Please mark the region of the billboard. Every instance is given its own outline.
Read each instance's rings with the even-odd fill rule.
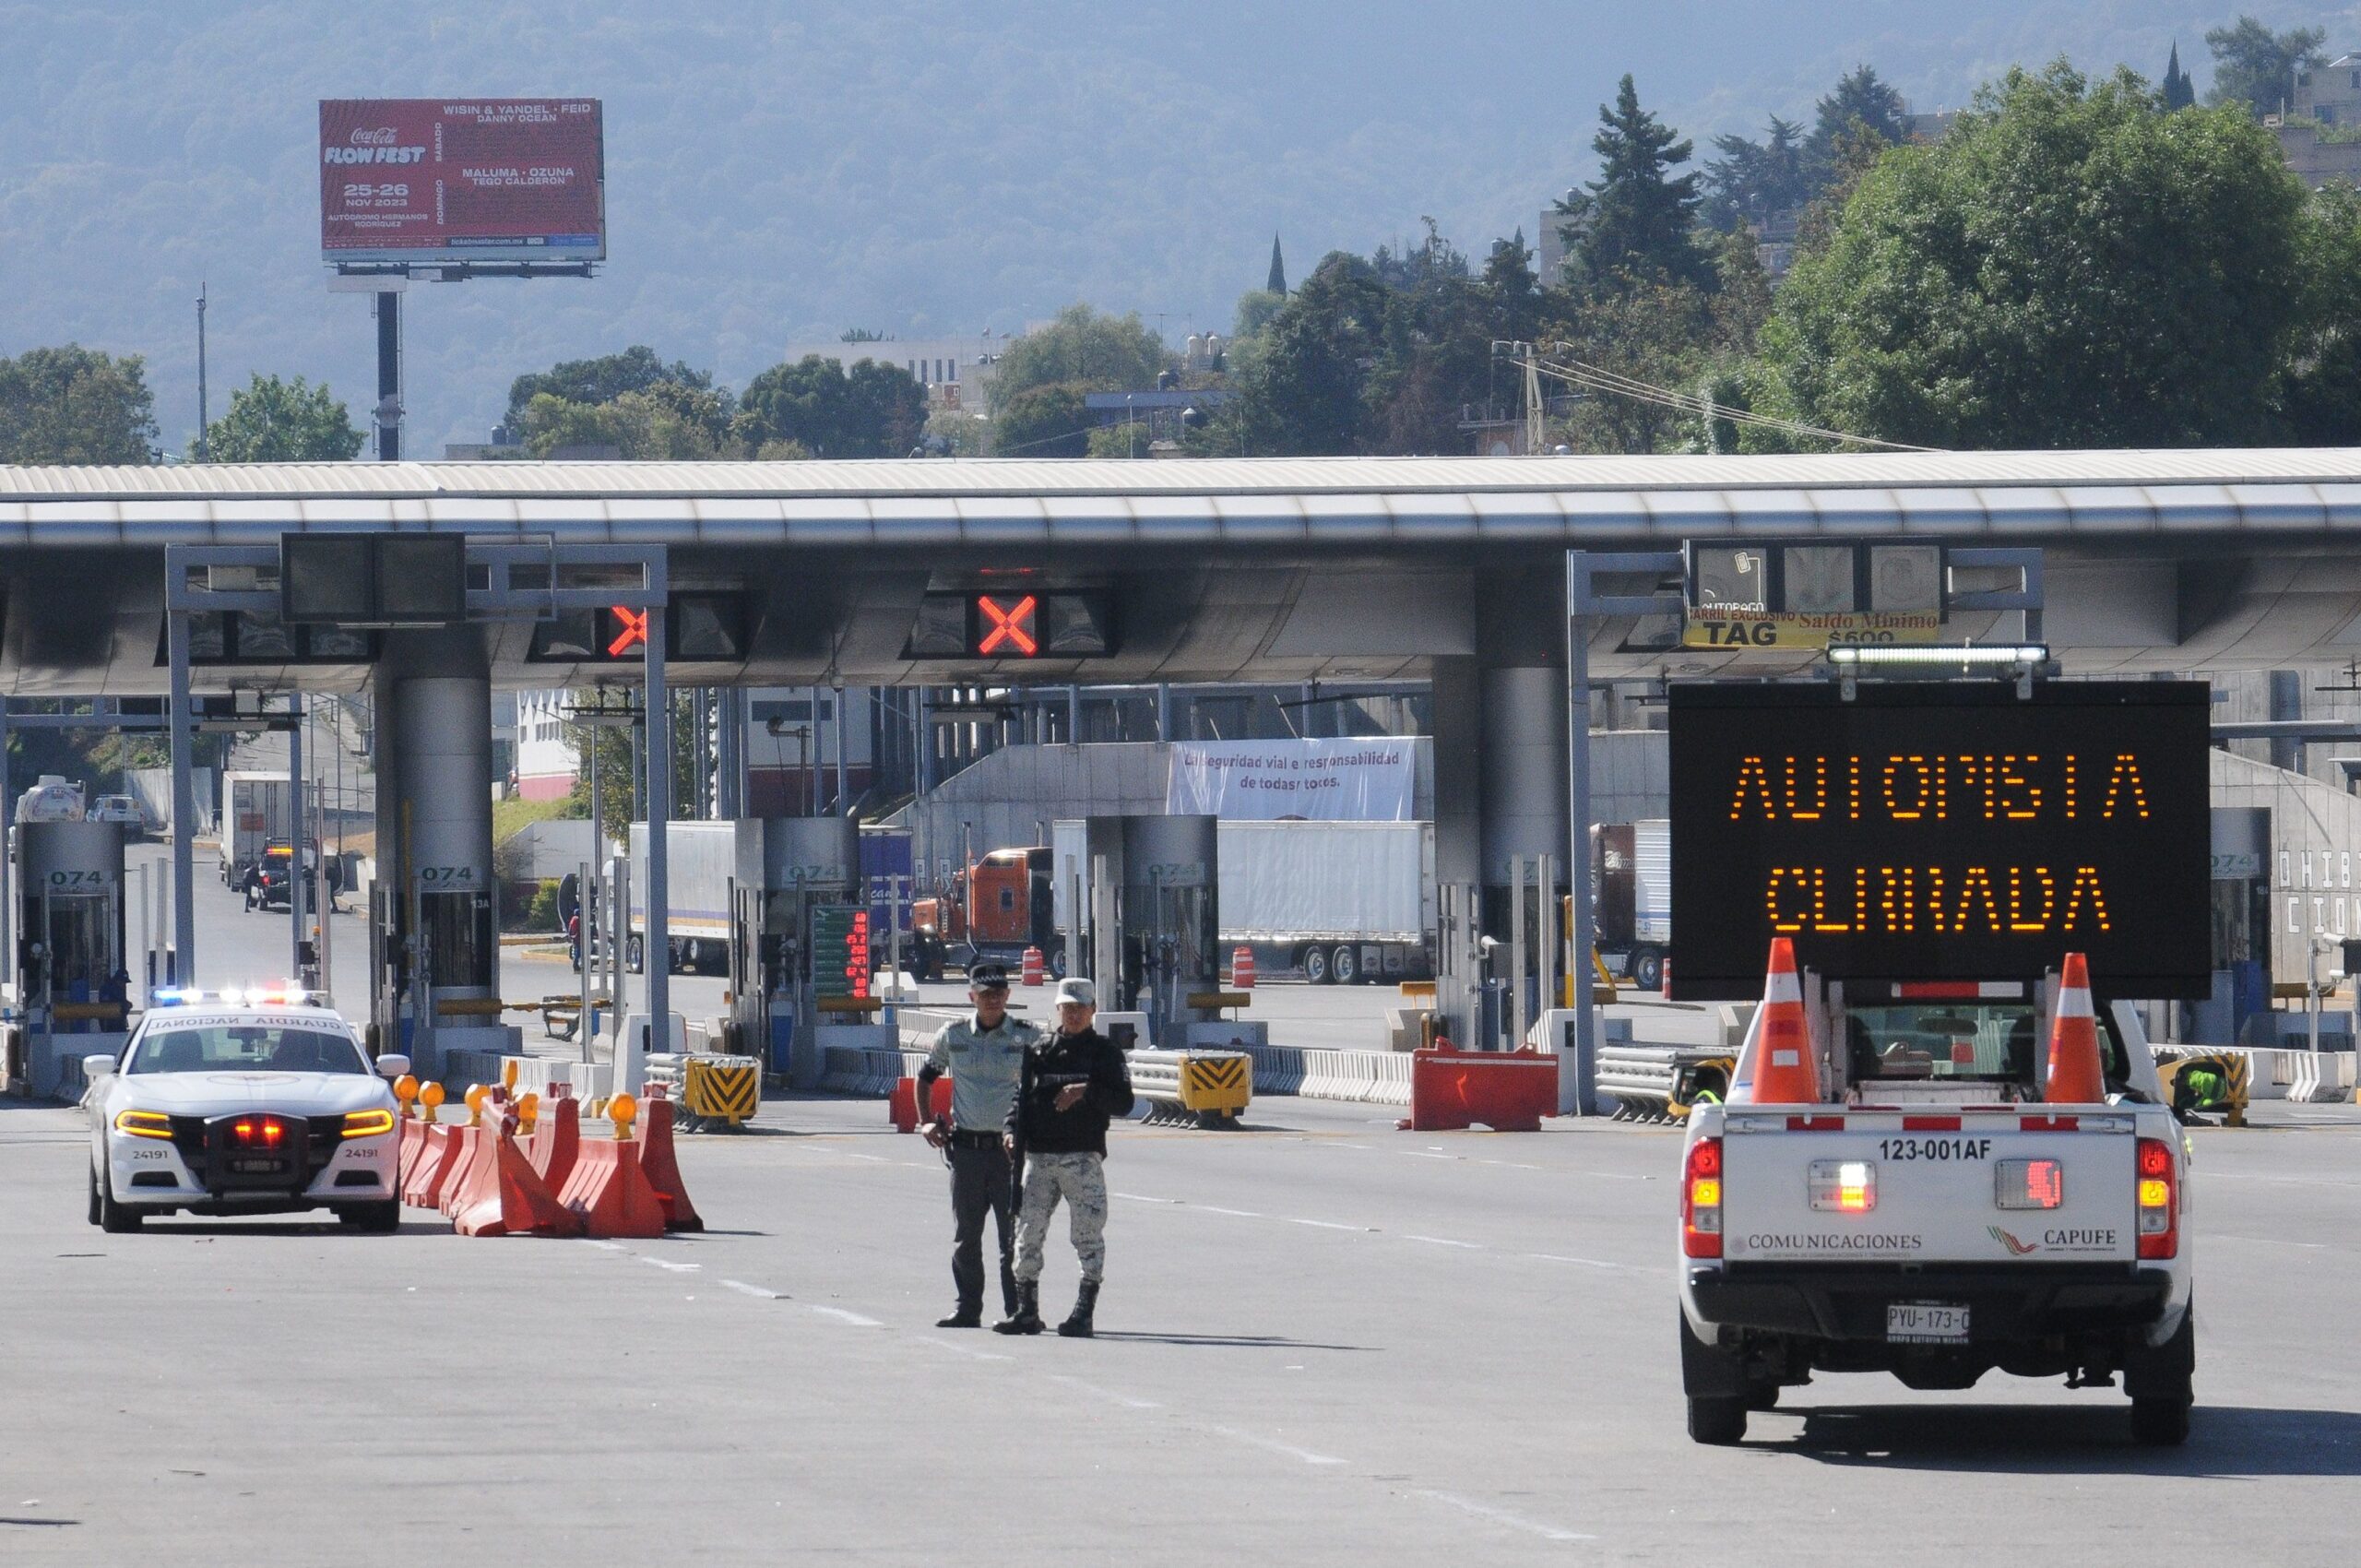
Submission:
[[[2203,997],[2210,990],[2209,687],[2201,683],[2044,683],[2021,699],[2012,683],[1864,683],[1848,702],[1835,684],[1676,683],[1668,696],[1673,928],[1670,984],[1679,999],[1758,997],[1771,938],[1792,937],[1799,963],[1832,978],[1888,980],[2012,980],[2036,978],[2071,950],[2087,955],[2095,984],[2116,997]]]
[[[321,253],[329,264],[399,262],[423,266],[492,262],[586,263],[605,260],[602,113],[598,100],[521,99],[491,101],[387,100],[320,101]]]

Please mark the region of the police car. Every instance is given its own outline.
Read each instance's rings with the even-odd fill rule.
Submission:
[[[374,1231],[394,1231],[399,1221],[397,1107],[387,1080],[409,1071],[407,1058],[387,1054],[372,1066],[350,1024],[294,990],[229,990],[215,993],[160,992],[119,1058],[102,1054],[84,1058],[92,1142],[88,1219],[111,1234],[133,1231],[151,1214],[250,1215],[329,1208],[344,1223]]]

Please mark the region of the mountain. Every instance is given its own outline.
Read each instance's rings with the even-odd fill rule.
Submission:
[[[1403,0],[1121,7],[1067,0],[1004,0],[1001,5],[493,0],[363,6],[313,1],[0,0],[0,354],[65,340],[148,355],[166,448],[180,451],[196,424],[194,297],[207,282],[213,412],[253,371],[324,378],[362,415],[374,386],[367,299],[326,292],[317,254],[316,100],[339,97],[599,96],[605,105],[611,263],[596,279],[413,286],[405,313],[409,453],[485,436],[516,373],[640,341],[742,385],[789,343],[865,326],[902,336],[1019,327],[1076,300],[1141,315],[1169,337],[1228,326],[1235,297],[1262,281],[1274,231],[1299,277],[1326,251],[1402,240],[1428,215],[1474,255],[1591,171],[1596,108],[1631,70],[1647,104],[1698,138],[1803,113],[1845,68],[1869,61],[1924,111],[1955,106],[2007,65],[2066,56],[2099,71],[2125,59],[2155,78],[2176,37],[2204,78],[2202,31],[2229,14],[2159,0],[1507,0],[1465,8]],[[2241,0],[2275,27],[2322,23],[2361,38],[2352,15]]]

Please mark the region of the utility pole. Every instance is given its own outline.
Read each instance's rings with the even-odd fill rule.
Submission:
[[[199,296],[196,303],[199,423],[195,445],[195,460],[201,462],[209,460],[208,440],[209,418],[207,369],[207,283],[201,279]]]

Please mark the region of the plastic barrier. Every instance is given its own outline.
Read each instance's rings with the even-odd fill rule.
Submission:
[[[515,1136],[515,1119],[504,1115],[497,1124],[473,1130],[480,1134],[483,1150],[456,1198],[452,1215],[456,1232],[469,1236],[532,1235],[579,1236],[584,1229],[582,1218],[561,1206]]]
[[[1039,987],[1045,983],[1045,956],[1038,946],[1026,946],[1021,955],[1020,972],[1020,984],[1028,987]]]
[[[1372,1070],[1372,1088],[1369,1097],[1370,1102],[1406,1107],[1411,1103],[1413,1058],[1411,1053],[1368,1053]]]
[[[1242,992],[1251,991],[1256,983],[1257,974],[1255,962],[1251,947],[1240,944],[1233,949],[1225,983],[1228,989]]]
[[[640,1162],[642,1173],[655,1192],[668,1231],[703,1231],[704,1224],[688,1195],[677,1162],[673,1142],[672,1104],[659,1089],[646,1107],[640,1138]]]
[[[1253,1087],[1256,1094],[1297,1094],[1301,1088],[1305,1073],[1304,1051],[1296,1048],[1259,1046],[1251,1048],[1250,1053],[1253,1063]]]
[[[890,1123],[898,1133],[915,1133],[919,1124],[916,1110],[916,1077],[903,1077],[896,1080],[888,1100]],[[933,1080],[930,1096],[930,1120],[940,1121],[949,1117],[953,1095],[952,1079],[946,1075]]]
[[[585,1140],[574,1169],[557,1197],[561,1206],[580,1218],[589,1239],[652,1239],[664,1233],[667,1221],[662,1203],[642,1168],[642,1146],[630,1140],[630,1129],[637,1111],[636,1102],[627,1094],[616,1094],[610,1102],[609,1113],[615,1124],[616,1137]]]
[[[1400,1123],[1401,1129],[1419,1131],[1458,1130],[1479,1124],[1500,1131],[1539,1131],[1542,1117],[1556,1114],[1559,1067],[1558,1057],[1525,1049],[1512,1052],[1466,1052],[1445,1044],[1412,1053],[1410,1116]]]
[[[579,1119],[580,1107],[566,1086],[561,1086],[526,1143],[528,1158],[545,1184],[554,1193],[562,1190],[577,1159],[580,1146]]]

